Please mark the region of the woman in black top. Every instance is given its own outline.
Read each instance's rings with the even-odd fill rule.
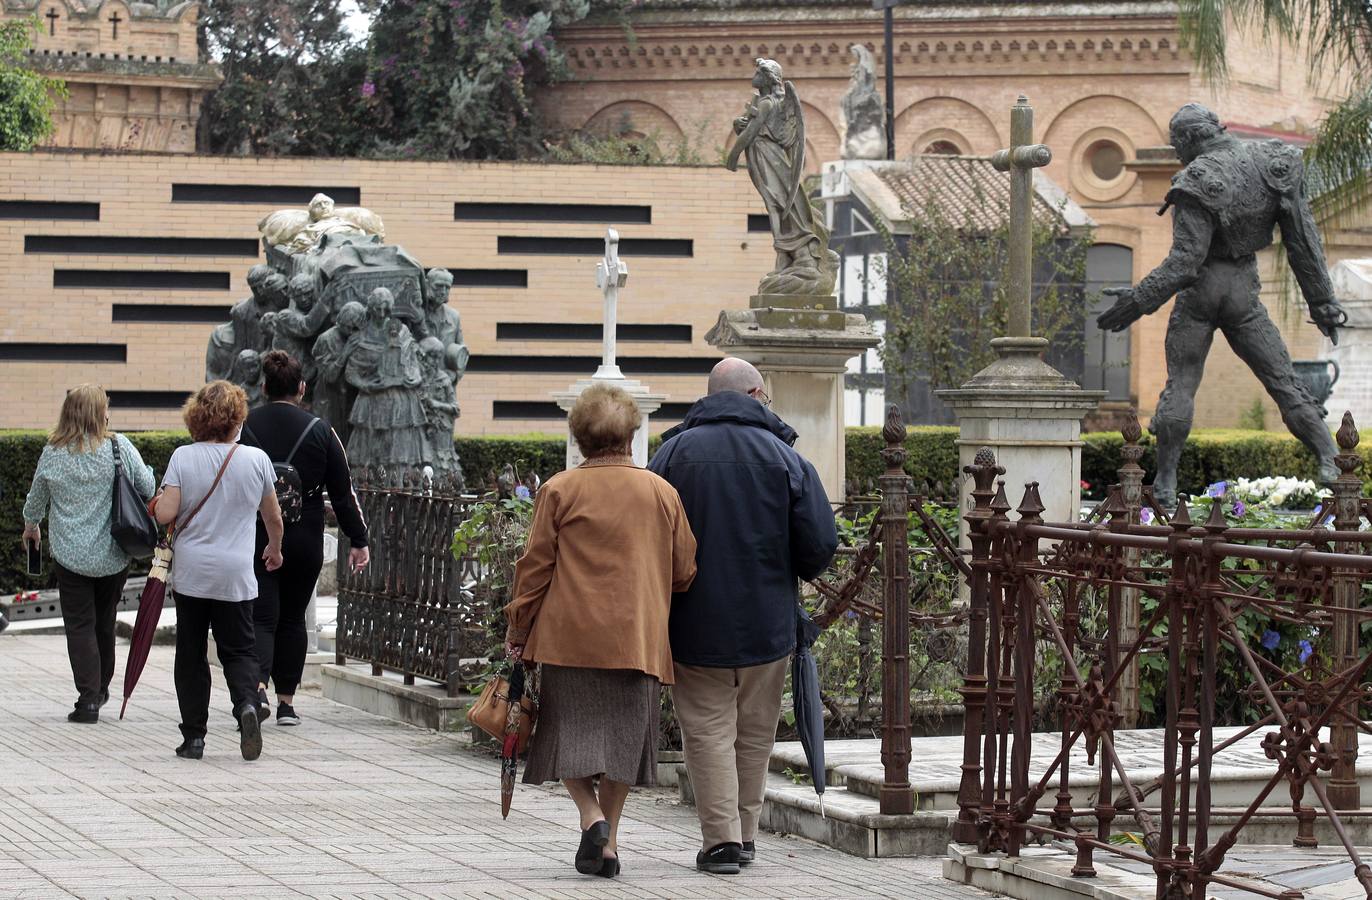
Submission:
[[[293,707],[294,694],[301,680],[307,648],[306,611],[323,564],[324,492],[327,488],[340,528],[350,541],[349,563],[354,572],[369,564],[368,533],[352,487],[345,450],[329,422],[318,419],[299,406],[306,389],[300,362],[283,351],[275,350],[263,355],[264,395],[269,402],[251,411],[243,428],[242,443],[263,449],[277,465],[288,462],[298,471],[303,500],[299,521],[286,523],[282,544],[283,566],[271,573],[258,560],[257,575],[259,591],[254,610],[257,651],[260,667],[259,700],[263,717],[270,715],[267,693],[268,680],[274,684],[278,699],[277,716],[278,725],[298,725],[300,721]],[[259,551],[266,543],[266,532],[259,521],[258,530]]]

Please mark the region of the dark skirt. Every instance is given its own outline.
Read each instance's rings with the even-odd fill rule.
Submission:
[[[628,785],[655,786],[660,708],[660,683],[656,677],[634,670],[610,670],[542,665],[538,717],[522,781],[531,784],[600,775]]]

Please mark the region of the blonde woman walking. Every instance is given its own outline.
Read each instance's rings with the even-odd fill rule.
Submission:
[[[78,696],[68,721],[85,724],[98,723],[100,707],[107,702],[115,665],[115,616],[131,561],[111,536],[111,513],[116,464],[121,464],[131,484],[144,499],[152,496],[155,476],[126,437],[108,431],[108,397],[101,387],[85,383],[67,392],[58,421],[40,457],[23,510],[25,547],[42,543],[41,521],[47,520],[69,657]]]

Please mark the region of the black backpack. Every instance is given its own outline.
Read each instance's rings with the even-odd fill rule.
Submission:
[[[284,524],[296,524],[303,516],[304,489],[302,480],[298,471],[292,464],[292,460],[306,438],[321,419],[314,416],[302,432],[284,462],[273,461],[273,468],[276,476],[275,488]],[[260,447],[261,443],[253,432],[245,424],[244,433]]]

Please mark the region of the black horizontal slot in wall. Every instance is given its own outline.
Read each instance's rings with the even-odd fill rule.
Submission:
[[[753,232],[770,233],[770,222],[769,217],[765,214],[749,214],[747,217],[747,232]]]
[[[542,401],[505,401],[497,400],[492,403],[492,418],[498,420],[520,419],[525,420],[565,420],[568,414],[554,402]],[[684,418],[692,403],[665,403],[652,415],[652,419],[658,421],[678,421]]]
[[[61,236],[27,235],[24,244],[25,253],[188,256],[233,256],[255,258],[259,255],[259,242],[254,239],[222,238],[144,237],[110,236]]]
[[[181,409],[189,395],[189,391],[124,390],[108,390],[111,409]]]
[[[0,200],[0,219],[66,220],[87,221],[99,221],[100,203],[85,202]]]
[[[274,203],[304,206],[318,193],[323,193],[340,205],[355,205],[361,202],[360,187],[277,185],[216,184],[173,183],[172,188],[172,202],[225,203]]]
[[[56,363],[79,362],[107,362],[122,363],[127,361],[127,348],[126,344],[13,342],[0,342],[0,361],[51,362]]]
[[[596,323],[514,323],[505,322],[496,324],[496,340],[545,341],[601,341],[603,334],[603,325]],[[616,329],[617,339],[621,341],[674,342],[689,343],[692,337],[691,325],[619,323]]]
[[[601,257],[604,253],[604,239],[599,237],[533,237],[499,236],[497,240],[497,252],[501,254],[524,255],[556,255]],[[693,257],[693,240],[686,239],[625,238],[619,241],[618,254],[624,257]]]
[[[221,323],[229,320],[231,306],[211,306],[187,304],[121,304],[117,303],[112,305],[112,322],[129,323]]]
[[[523,269],[477,269],[449,268],[448,270],[453,276],[455,287],[518,288],[526,288],[528,284],[528,271]]]
[[[539,373],[588,374],[595,371],[600,364],[600,357],[582,356],[513,356],[480,355],[470,357],[467,372],[484,374],[503,373],[535,374]],[[662,375],[707,375],[719,360],[714,358],[678,357],[619,357],[616,362],[624,372],[632,376],[653,374]]]
[[[459,221],[577,222],[588,222],[612,224],[651,224],[651,206],[633,205],[562,204],[544,203],[467,203],[459,202],[454,204],[454,220]]]
[[[225,272],[68,269],[55,269],[53,275],[53,288],[157,289],[166,290],[221,290],[226,291],[230,289],[230,274]]]

